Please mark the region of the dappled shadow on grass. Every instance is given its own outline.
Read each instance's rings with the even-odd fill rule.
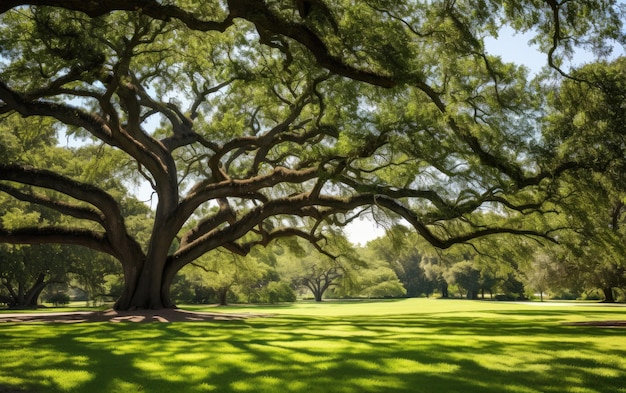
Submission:
[[[0,379],[12,386],[28,391],[109,392],[118,391],[167,392],[412,392],[477,392],[490,393],[513,392],[622,392],[626,372],[626,344],[623,339],[623,330],[565,326],[560,323],[559,314],[536,314],[538,320],[516,320],[514,314],[490,311],[489,315],[478,318],[440,314],[332,317],[279,316],[259,319],[160,324],[119,324],[101,323],[66,325],[31,324],[5,324],[0,331],[0,345],[4,358],[0,365]]]
[[[0,323],[9,323],[13,322],[26,323],[34,322],[53,323],[109,322],[137,322],[141,323],[160,322],[202,322],[218,320],[235,320],[268,315],[245,313],[216,313],[196,311],[189,311],[178,309],[146,310],[122,311],[118,311],[112,309],[101,311],[87,311],[32,313],[0,313]]]

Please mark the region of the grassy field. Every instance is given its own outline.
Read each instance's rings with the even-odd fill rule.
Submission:
[[[585,393],[626,392],[626,329],[566,325],[565,322],[626,320],[626,308],[592,305],[587,306],[524,304],[454,300],[407,299],[398,301],[301,303],[274,307],[187,307],[204,311],[266,313],[268,317],[229,321],[139,324],[133,323],[27,324],[0,324],[0,391],[59,392],[344,392],[443,392],[447,393],[558,392]]]

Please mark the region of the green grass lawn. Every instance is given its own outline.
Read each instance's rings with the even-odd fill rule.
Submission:
[[[272,317],[230,321],[167,323],[0,324],[0,393],[14,388],[30,392],[344,392],[443,392],[447,393],[558,392],[587,393],[626,392],[626,329],[563,325],[567,322],[602,320],[626,320],[626,308],[605,306],[549,306],[460,300],[408,299],[399,301],[302,303],[272,307],[187,307],[205,311],[267,313]]]

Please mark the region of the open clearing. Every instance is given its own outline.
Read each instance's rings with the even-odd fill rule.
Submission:
[[[128,323],[130,315],[108,315],[109,319],[90,321],[78,313],[80,323],[64,323],[57,312],[55,324],[40,320],[0,323],[0,392],[419,392],[519,392],[626,393],[626,330],[617,323],[606,327],[607,321],[620,322],[626,320],[626,308],[596,305],[537,307],[533,304],[457,300],[408,299],[388,301],[302,303],[274,306],[208,307],[190,306],[174,315],[183,319],[169,323]],[[146,313],[142,321],[159,320]],[[9,313],[0,313],[7,321]]]

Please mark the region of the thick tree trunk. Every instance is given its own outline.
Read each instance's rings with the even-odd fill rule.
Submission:
[[[164,285],[162,280],[145,279],[138,285],[132,285],[126,284],[123,294],[116,302],[114,308],[118,310],[154,309],[155,310],[166,308],[175,308],[174,304],[169,297],[167,298],[163,298],[161,289]],[[167,296],[169,296],[169,291],[166,291]]]
[[[15,302],[17,306],[24,306],[25,304],[25,296],[24,289],[22,283],[18,283],[18,289],[17,294],[15,298],[16,299]]]
[[[38,301],[40,295],[43,290],[48,284],[45,280],[45,274],[40,272],[35,283],[27,292],[25,298],[25,305],[32,307],[37,307]]]
[[[227,296],[229,289],[229,287],[225,287],[227,288],[220,288],[217,290],[217,294],[219,303],[219,305],[224,306],[228,305],[227,304]]]
[[[130,266],[127,264],[124,268],[124,290],[121,296],[116,302],[114,308],[118,310],[153,309],[174,308],[175,306],[170,297],[170,292],[169,288],[171,284],[173,276],[166,275],[163,270],[163,263],[152,264],[147,262],[137,266]]]
[[[168,262],[168,251],[173,235],[164,230],[153,236],[146,255],[139,249],[129,247],[124,254],[119,256],[124,270],[124,290],[121,296],[113,307],[118,310],[151,309],[176,308],[170,297],[170,287],[176,272]],[[169,226],[165,224],[160,225],[154,224],[160,228]]]
[[[163,278],[163,270],[158,268],[160,264],[149,263],[145,263],[139,277],[135,292],[131,301],[131,308],[144,309],[160,309],[164,308],[164,303],[161,297],[161,290]]]
[[[615,303],[615,299],[613,289],[612,287],[606,287],[602,289],[604,295],[604,299],[603,302],[608,303]]]
[[[163,279],[161,285],[161,298],[163,302],[165,308],[176,308],[175,304],[171,298],[171,286],[178,270],[166,269],[163,275]]]
[[[314,296],[315,301],[317,302],[321,302],[324,291],[323,287],[322,287],[319,279],[315,281],[307,279],[306,279],[303,284],[311,291]]]
[[[117,310],[153,309],[174,308],[173,302],[168,298],[163,298],[161,289],[164,285],[162,277],[155,277],[140,275],[139,283],[133,284],[131,279],[126,282],[123,294],[117,301],[114,307]],[[167,294],[169,297],[169,290]]]
[[[441,286],[440,291],[441,289],[441,297],[444,298],[449,298],[448,285],[447,283],[442,283]]]
[[[172,224],[168,217],[173,217],[173,214],[175,203],[168,199],[178,193],[175,189],[169,189],[170,193],[166,192],[159,193],[159,204],[154,223],[154,229],[146,253],[132,243],[127,244],[118,257],[124,269],[124,292],[113,308],[119,310],[152,309],[174,308],[174,305],[170,298],[169,287],[176,272],[167,271],[169,249],[178,230],[177,226]]]
[[[41,293],[48,284],[45,280],[45,274],[40,272],[35,282],[28,290],[25,290],[25,283],[19,283],[17,292],[8,282],[5,286],[9,292],[10,296],[6,302],[10,308],[36,308],[38,304],[38,300]]]

